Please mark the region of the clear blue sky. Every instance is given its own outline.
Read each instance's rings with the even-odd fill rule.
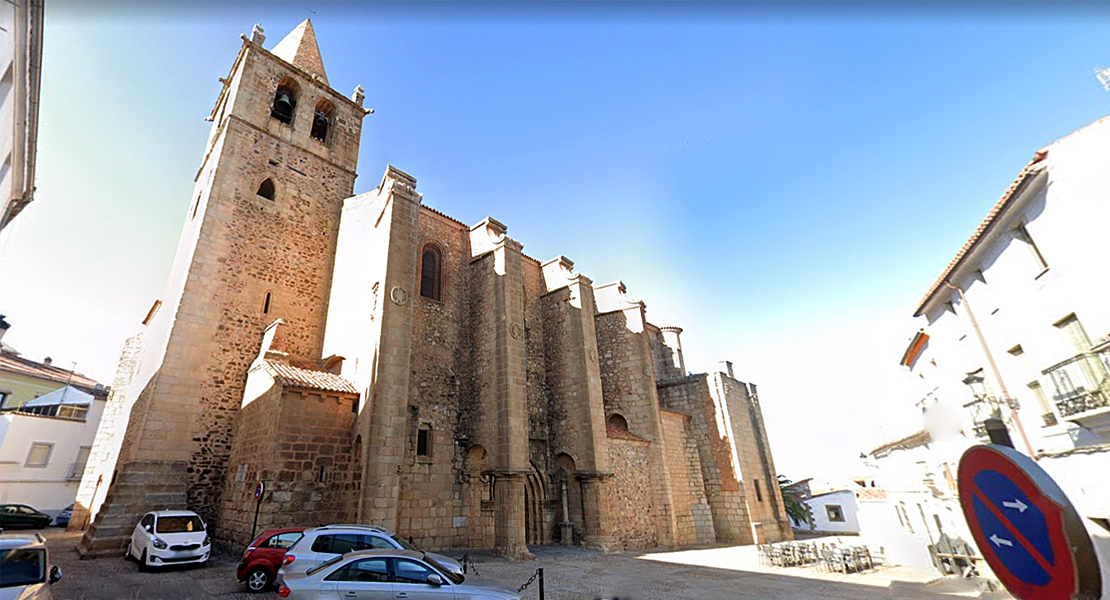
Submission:
[[[538,260],[564,253],[598,284],[622,278],[658,325],[680,325],[690,370],[705,371],[718,359],[732,358],[742,379],[758,383],[780,470],[796,478],[842,468],[862,449],[921,425],[898,385],[897,359],[916,325],[909,320],[918,299],[1036,149],[1108,113],[1110,97],[1093,78],[1093,68],[1110,64],[1110,6],[975,4],[550,4],[522,7],[505,4],[185,3],[79,3],[48,0],[36,200],[0,239],[0,310],[14,326],[5,340],[35,360],[47,355],[110,384],[118,351],[163,287],[208,131],[207,116],[241,43],[239,36],[261,21],[271,47],[307,15],[312,17],[330,82],[345,94],[361,83],[374,113],[364,121],[357,193],[373,188],[388,163],[417,176],[425,203],[471,224],[492,215]]]

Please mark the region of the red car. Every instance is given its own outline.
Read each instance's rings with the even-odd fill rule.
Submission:
[[[260,592],[266,590],[271,585],[288,549],[302,537],[305,528],[286,528],[265,531],[253,541],[247,549],[237,569],[237,580],[245,582],[248,589],[253,592]]]

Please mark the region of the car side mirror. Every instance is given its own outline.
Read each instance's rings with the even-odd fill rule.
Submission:
[[[426,581],[429,584],[437,586],[442,586],[444,582],[442,578],[438,574],[432,573],[427,576]]]
[[[57,566],[53,566],[50,571],[49,576],[49,583],[51,584],[55,583],[60,580],[63,576],[63,571]]]
[[[144,525],[143,528],[145,531],[150,532],[151,532],[152,528],[151,525]]]

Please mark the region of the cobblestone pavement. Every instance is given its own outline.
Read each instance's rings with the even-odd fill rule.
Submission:
[[[921,582],[898,581],[882,571],[857,577],[804,572],[800,569],[748,570],[752,548],[722,548],[689,552],[604,554],[577,548],[537,547],[535,561],[510,562],[481,552],[471,555],[478,573],[469,575],[473,581],[516,589],[533,575],[538,567],[543,567],[546,600],[585,600],[618,598],[622,600],[756,600],[798,599],[803,600],[951,600],[954,596],[940,593]],[[63,568],[64,578],[52,587],[55,600],[185,600],[215,598],[257,600],[276,597],[273,593],[249,594],[235,579],[235,570],[240,554],[218,553],[203,567],[176,567],[148,573],[139,572],[135,563],[124,561],[122,557],[81,561],[74,550],[80,535],[58,530],[45,530],[53,562]],[[538,581],[521,593],[524,600],[538,599]],[[737,568],[720,567],[734,555]],[[706,564],[684,564],[701,561]]]

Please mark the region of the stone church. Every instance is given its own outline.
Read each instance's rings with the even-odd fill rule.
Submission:
[[[353,197],[365,97],[360,87],[348,98],[330,87],[310,21],[305,21],[269,51],[260,26],[243,43],[209,118],[213,124],[196,179],[167,288],[124,349],[107,411],[82,481],[72,527],[88,527],[78,550],[85,556],[120,553],[140,515],[151,509],[190,508],[205,517],[218,540],[241,545],[249,541],[256,509],[255,487],[263,481],[257,528],[346,522],[380,524],[428,548],[491,548],[503,556],[527,558],[530,544],[562,543],[613,549],[782,540],[791,537],[755,387],[736,379],[728,362],[711,374],[687,374],[677,327],[657,327],[646,320],[645,304],[628,296],[623,282],[596,285],[563,256],[537,261],[492,217],[469,226],[425,204],[414,177],[389,166],[375,190]]]

